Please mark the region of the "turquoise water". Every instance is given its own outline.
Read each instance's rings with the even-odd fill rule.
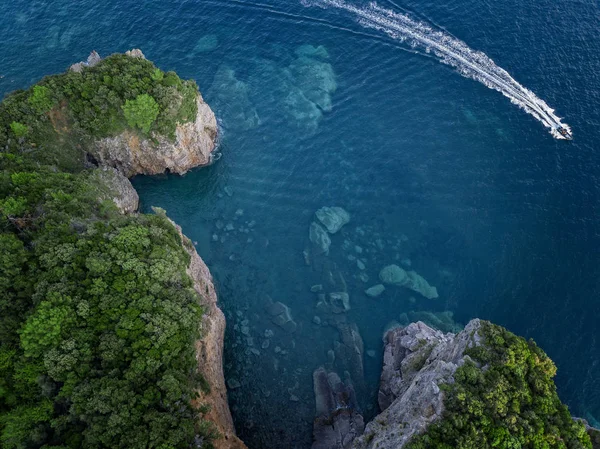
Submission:
[[[205,99],[213,106],[221,122],[220,159],[212,166],[179,176],[141,177],[134,180],[146,212],[152,205],[163,207],[193,241],[214,275],[227,321],[225,376],[243,387],[229,391],[237,432],[253,448],[310,447],[313,412],[312,371],[327,360],[340,335],[316,307],[318,299],[310,287],[323,282],[323,275],[307,266],[303,256],[314,211],[325,205],[341,206],[351,214],[351,222],[333,237],[328,263],[344,277],[351,300],[347,321],[356,324],[364,341],[365,382],[361,389],[361,405],[367,417],[376,413],[375,393],[381,362],[381,336],[388,322],[423,316],[417,312],[452,312],[455,323],[464,324],[472,317],[490,319],[521,335],[534,338],[558,365],[558,392],[574,413],[592,420],[600,417],[600,282],[599,161],[600,125],[600,12],[595,1],[563,2],[513,0],[381,1],[379,5],[441,27],[491,58],[550,105],[574,128],[574,142],[556,141],[538,121],[483,84],[463,77],[431,55],[376,30],[363,27],[350,13],[334,8],[305,7],[298,1],[162,1],[48,2],[19,0],[0,4],[0,92],[7,93],[85,58],[93,48],[103,55],[138,47],[161,67],[197,80]],[[440,299],[429,300],[407,290],[389,288],[377,300],[365,296],[364,289],[376,283],[380,268],[391,263],[407,263],[439,290]],[[291,334],[272,323],[264,307],[265,294],[289,306],[298,329]],[[351,363],[337,356],[335,369],[352,371]]]

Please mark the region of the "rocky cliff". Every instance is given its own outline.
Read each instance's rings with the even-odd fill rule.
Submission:
[[[100,165],[114,167],[127,177],[131,177],[140,174],[152,175],[167,172],[183,174],[193,168],[209,165],[212,161],[212,153],[215,148],[217,136],[217,122],[213,112],[203,99],[201,93],[197,92],[196,100],[197,112],[195,120],[185,123],[178,123],[173,136],[164,136],[155,132],[145,136],[133,129],[129,129],[118,135],[95,140],[89,150]],[[103,60],[94,50],[86,61],[72,65],[70,70],[74,72],[81,72],[84,68],[96,66]],[[140,49],[133,49],[125,53],[127,57],[145,59],[144,55]],[[174,96],[173,101],[175,109],[182,100],[180,96]]]
[[[119,136],[96,141],[97,156],[100,167],[91,175],[99,177],[112,193],[105,199],[111,199],[122,213],[135,213],[138,207],[139,197],[128,178],[140,174],[158,174],[167,171],[182,174],[193,168],[209,164],[217,133],[216,120],[213,112],[198,92],[198,115],[195,122],[177,126],[177,138],[174,143],[161,136],[155,136],[155,140],[139,139],[136,134],[127,132]],[[210,271],[195,249],[192,243],[182,232],[180,227],[173,222],[181,237],[184,248],[190,256],[190,263],[187,272],[194,284],[195,289],[201,297],[204,314],[200,324],[202,338],[196,342],[196,356],[198,363],[198,370],[209,387],[204,391],[200,390],[197,405],[208,406],[209,410],[203,417],[213,423],[220,436],[217,440],[212,443],[215,449],[243,449],[247,446],[237,438],[228,404],[223,369],[223,344],[225,328],[225,318],[217,303],[217,296]],[[133,50],[127,54],[134,57],[143,57],[141,52]],[[94,64],[88,59],[88,64]]]
[[[600,431],[591,427],[583,420],[572,418],[567,408],[559,399],[553,379],[557,367],[533,341],[527,341],[494,324],[474,319],[459,333],[444,333],[419,322],[389,330],[384,337],[384,355],[378,397],[381,413],[369,422],[361,434],[363,419],[354,398],[352,384],[342,383],[337,375],[318,369],[313,376],[318,416],[314,423],[314,449],[385,449],[451,447],[535,447],[542,442],[545,447],[566,447],[570,449],[596,448],[600,441]]]
[[[443,393],[440,386],[454,381],[453,376],[457,368],[471,358],[464,351],[481,342],[480,331],[481,321],[473,320],[458,334],[445,334],[430,327],[421,322],[413,323],[406,327],[393,329],[386,334],[384,340],[385,348],[378,402],[382,412],[366,426],[364,435],[355,441],[354,448],[398,449],[402,447],[417,433],[423,432],[429,424],[440,418],[443,411]]]
[[[198,370],[210,387],[208,391],[199,391],[200,396],[196,404],[210,407],[204,418],[214,423],[221,437],[212,443],[215,449],[243,449],[247,447],[237,438],[227,400],[227,392],[225,384],[223,369],[223,342],[225,330],[225,318],[217,303],[217,297],[211,274],[208,268],[196,251],[192,243],[182,232],[180,227],[173,222],[181,237],[183,244],[191,259],[187,272],[193,281],[195,289],[203,300],[204,313],[201,325],[202,339],[196,342],[196,355],[198,362]]]
[[[177,125],[175,141],[164,136],[154,135],[148,138],[140,137],[139,133],[129,130],[117,136],[104,138],[96,141],[93,146],[94,156],[102,166],[113,166],[126,176],[130,177],[139,174],[152,175],[167,172],[183,174],[193,168],[209,165],[212,161],[212,153],[215,148],[217,133],[217,124],[215,116],[210,108],[204,101],[200,93],[198,93],[197,100],[198,113],[195,122]]]

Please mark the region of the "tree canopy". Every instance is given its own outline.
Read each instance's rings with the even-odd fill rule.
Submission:
[[[195,106],[195,84],[181,81],[177,75],[161,71],[148,61],[116,55],[81,73],[70,73],[46,78],[30,90],[13,93],[0,106],[0,270],[0,445],[3,449],[130,448],[188,448],[193,444],[209,447],[216,434],[202,416],[207,410],[191,405],[204,381],[199,377],[194,344],[199,337],[203,303],[185,270],[190,262],[178,232],[165,215],[122,215],[110,199],[116,194],[95,171],[80,163],[88,140],[134,126],[142,132],[162,131],[196,113],[191,108],[186,112],[166,104],[168,98],[179,98],[178,104],[186,103],[181,89],[193,88]]]

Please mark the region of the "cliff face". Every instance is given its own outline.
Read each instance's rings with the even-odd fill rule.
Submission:
[[[196,342],[196,355],[198,362],[198,370],[210,386],[210,392],[199,391],[198,405],[208,405],[210,409],[205,418],[215,424],[221,438],[217,439],[213,444],[216,449],[243,449],[247,446],[237,438],[227,400],[227,392],[224,379],[223,368],[223,343],[225,328],[225,319],[224,315],[217,305],[217,297],[211,275],[209,270],[194,248],[192,242],[182,234],[181,228],[173,223],[180,234],[186,250],[191,258],[190,264],[187,271],[194,283],[194,288],[203,299],[204,314],[201,325],[202,333],[202,339]]]
[[[167,172],[183,174],[193,168],[209,165],[212,161],[212,153],[214,149],[217,136],[217,124],[215,116],[210,108],[204,101],[200,93],[198,93],[197,100],[198,113],[195,121],[181,125],[177,125],[174,142],[162,135],[154,135],[150,138],[142,138],[135,131],[127,131],[115,137],[109,137],[95,141],[93,145],[94,157],[99,161],[100,165],[114,167],[127,177],[131,177],[138,174],[152,175]]]

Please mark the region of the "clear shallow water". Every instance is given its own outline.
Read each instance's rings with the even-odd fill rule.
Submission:
[[[475,49],[481,50],[549,104],[574,128],[575,140],[570,143],[555,141],[540,124],[499,94],[427,57],[411,53],[407,47],[374,30],[365,29],[341,11],[304,7],[297,1],[146,1],[143,8],[136,2],[2,2],[0,8],[0,93],[27,86],[45,74],[59,72],[94,49],[104,55],[138,46],[161,67],[195,79],[222,122],[221,158],[215,165],[185,175],[134,179],[145,211],[152,205],[164,207],[196,244],[215,277],[228,323],[226,342],[226,377],[237,380],[245,387],[229,392],[238,434],[254,448],[309,447],[313,412],[312,370],[325,362],[339,335],[333,327],[313,325],[317,297],[309,288],[323,279],[304,264],[303,254],[313,213],[324,205],[340,205],[352,214],[352,222],[332,238],[331,257],[346,280],[352,306],[347,319],[358,326],[367,350],[375,351],[375,357],[365,356],[366,384],[361,405],[367,415],[375,413],[373,397],[381,363],[381,335],[387,323],[410,311],[452,311],[460,324],[475,316],[492,320],[537,341],[557,363],[559,394],[576,415],[600,418],[600,328],[599,185],[600,108],[600,10],[594,1],[564,2],[510,0],[502,2],[468,0],[381,2],[386,8],[407,8],[419,18],[443,27]],[[368,298],[361,291],[375,283],[381,267],[408,257],[414,269],[439,288],[439,300],[411,299],[408,291],[390,289],[376,300]],[[288,305],[299,328],[291,335],[271,323],[263,308],[264,294]],[[302,100],[318,85],[332,90],[330,96],[313,97],[320,107]],[[298,49],[305,44],[324,47],[329,55],[298,55]],[[361,273],[348,254],[365,259],[367,284],[356,278]],[[266,328],[274,332],[268,348],[262,348]],[[231,223],[235,230],[217,229]]]

